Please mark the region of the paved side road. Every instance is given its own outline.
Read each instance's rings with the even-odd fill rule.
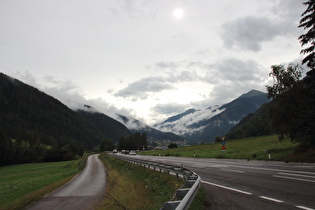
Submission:
[[[67,210],[94,209],[100,202],[104,196],[106,180],[106,176],[103,164],[97,155],[92,155],[88,157],[86,166],[83,171],[78,174],[74,179],[55,191],[49,194],[42,199],[34,205],[27,208],[27,209],[32,210],[43,210],[41,209],[50,210],[60,209]]]

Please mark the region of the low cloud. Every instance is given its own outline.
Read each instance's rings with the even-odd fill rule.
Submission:
[[[120,90],[116,93],[113,95],[116,96],[125,98],[132,97],[130,98],[141,99],[147,99],[151,93],[153,93],[160,92],[164,90],[173,89],[172,85],[168,83],[167,79],[162,77],[148,77],[139,80],[130,84],[125,88],[121,90]]]
[[[186,110],[187,109],[187,105],[180,104],[174,103],[167,103],[165,104],[157,104],[155,107],[151,108],[152,111],[157,113],[166,115],[177,114]]]

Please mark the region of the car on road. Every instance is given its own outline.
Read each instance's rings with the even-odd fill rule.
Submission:
[[[131,150],[129,154],[132,155],[136,155],[136,152],[133,150]]]
[[[115,149],[114,148],[113,153],[117,153],[117,149]]]

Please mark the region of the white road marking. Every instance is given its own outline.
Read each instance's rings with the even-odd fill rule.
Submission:
[[[277,199],[276,199],[264,196],[259,196],[260,198],[272,201],[280,203],[281,203],[285,202]]]
[[[204,181],[200,181],[203,183],[211,185],[222,188],[237,192],[249,195],[252,195],[252,193],[240,190],[233,188],[228,187],[221,185],[219,185],[217,184]]]
[[[223,171],[227,171],[241,173],[245,173],[245,171],[236,170],[230,169],[220,169]]]
[[[315,183],[315,181],[313,180],[304,179],[291,177],[283,176],[273,175],[273,177],[281,178],[295,180],[302,181],[311,182]]]
[[[313,208],[309,208],[304,206],[295,206],[298,208],[306,210],[315,210]]]
[[[286,173],[278,172],[278,174],[287,175],[292,176],[296,176],[310,178],[315,178],[315,176],[311,176],[298,174]]]

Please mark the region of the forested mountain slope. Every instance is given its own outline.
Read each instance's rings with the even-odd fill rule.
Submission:
[[[13,138],[22,138],[23,132],[28,131],[33,133],[42,143],[50,145],[56,141],[63,144],[73,140],[81,144],[85,147],[90,149],[97,145],[101,136],[97,134],[97,129],[89,125],[84,121],[73,111],[56,99],[44,93],[33,87],[23,83],[20,81],[12,78],[1,73],[0,76],[0,125],[7,135]]]

